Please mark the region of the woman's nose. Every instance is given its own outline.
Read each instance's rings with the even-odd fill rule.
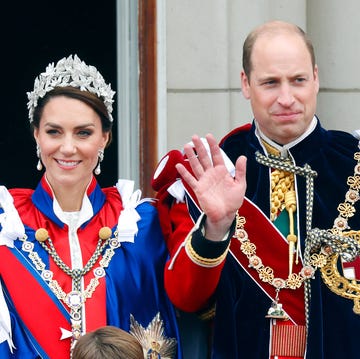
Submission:
[[[72,138],[64,138],[63,142],[62,142],[60,150],[61,150],[61,152],[67,155],[71,155],[75,153],[76,151],[76,145]]]

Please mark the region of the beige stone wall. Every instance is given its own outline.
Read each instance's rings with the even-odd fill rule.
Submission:
[[[318,104],[318,113],[324,126],[328,128],[346,130],[350,132],[356,129],[360,129],[360,20],[358,16],[360,9],[360,2],[353,0],[346,0],[342,2],[335,0],[308,1],[308,9],[307,13],[308,31],[317,50],[317,61],[319,65],[319,70],[321,89]]]
[[[211,132],[219,139],[231,129],[252,120],[251,110],[248,102],[242,97],[239,76],[241,68],[242,44],[248,32],[262,22],[273,19],[279,19],[293,22],[299,25],[309,33],[314,42],[320,73],[320,89],[318,112],[324,127],[351,131],[360,127],[360,122],[357,118],[360,111],[360,96],[359,92],[360,76],[360,43],[359,18],[360,3],[354,0],[346,0],[342,2],[334,0],[202,0],[158,0],[163,3],[162,11],[164,39],[162,63],[163,75],[159,84],[165,94],[162,107],[163,115],[158,120],[164,124],[160,128],[165,129],[166,135],[160,147],[160,157],[166,149],[181,147],[195,133],[202,135]]]

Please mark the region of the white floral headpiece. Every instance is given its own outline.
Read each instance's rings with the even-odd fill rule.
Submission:
[[[88,66],[85,62],[81,61],[77,55],[61,58],[54,67],[54,62],[49,64],[44,72],[39,75],[35,80],[34,85],[34,90],[31,92],[27,92],[28,100],[27,107],[29,111],[28,115],[31,123],[33,122],[34,111],[38,104],[38,99],[43,97],[50,91],[57,87],[65,87],[69,86],[78,88],[82,91],[87,91],[92,93],[103,99],[105,105],[111,122],[113,121],[112,114],[112,103],[114,102],[113,97],[115,93],[111,88],[110,84],[106,84],[103,77],[94,66]]]

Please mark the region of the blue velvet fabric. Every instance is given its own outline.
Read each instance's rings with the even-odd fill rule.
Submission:
[[[269,358],[269,321],[265,316],[271,304],[270,300],[254,283],[234,259],[228,255],[217,291],[217,310],[214,325],[214,348],[213,359],[238,359],[242,358],[265,359]],[[313,219],[312,226],[323,229],[332,228],[334,219],[338,216],[337,207],[344,200],[347,189],[347,177],[353,175],[356,162],[353,157],[358,150],[358,142],[352,135],[338,131],[325,131],[318,122],[314,131],[301,142],[289,150],[298,166],[310,165],[319,174],[315,180]],[[310,321],[306,354],[306,359],[337,359],[341,358],[356,359],[360,357],[358,336],[360,332],[360,316],[352,311],[353,301],[335,295],[323,282],[319,272],[311,283]],[[221,146],[233,162],[241,155],[247,156],[247,187],[246,196],[261,208],[265,214],[269,214],[269,168],[258,164],[255,159],[255,151],[263,152],[255,133],[254,123],[250,129],[239,129],[224,139]],[[297,175],[297,191],[299,200],[300,222],[299,231],[303,249],[305,238],[305,178]],[[358,205],[356,205],[357,213],[349,222],[352,229],[356,230],[360,229],[360,217]],[[277,248],[269,248],[275,255]]]
[[[175,311],[165,292],[163,278],[164,266],[168,256],[167,250],[161,231],[156,208],[146,200],[138,205],[136,209],[141,219],[137,222],[138,231],[133,243],[125,242],[117,249],[106,271],[106,302],[107,324],[116,326],[128,331],[130,330],[130,314],[145,329],[159,312],[164,324],[164,336],[176,339],[178,344],[176,359],[182,359]],[[2,280],[0,272],[0,277],[12,320],[13,340],[16,347],[14,354],[10,354],[7,342],[0,343],[0,358],[6,359],[11,358],[31,359],[39,357],[46,358],[49,357],[42,351],[41,344],[35,340],[18,314],[12,298],[14,293],[7,293],[7,283]],[[34,238],[35,230],[39,228],[37,213],[41,212],[46,218],[51,220],[52,225],[57,228],[58,235],[67,235],[67,230],[64,225],[56,216],[53,211],[53,202],[50,194],[39,184],[34,193],[28,190],[17,190],[15,195],[32,198],[27,200],[28,212],[35,213],[32,224],[28,223],[25,227],[29,241],[34,243],[36,251],[40,256],[48,268],[49,264],[49,257],[47,253]],[[121,200],[115,188],[111,190],[112,196],[106,196],[97,184],[89,195],[94,211],[97,215],[94,220],[107,223],[107,213],[117,206],[111,206],[108,201],[118,201],[121,209]],[[20,263],[30,271],[37,280],[43,284],[44,293],[52,298],[56,305],[60,306],[64,312],[64,316],[70,319],[65,307],[55,296],[28,259],[21,249],[21,243],[18,239],[15,243],[16,247],[10,250],[18,258]],[[99,234],[87,231],[87,225],[93,221],[91,220],[81,227],[85,236],[97,236]],[[52,321],[48,318],[33,318],[34,321]],[[16,270],[16,268],[7,268],[6,270]],[[113,231],[117,230],[115,225]],[[52,233],[57,229],[53,228]]]

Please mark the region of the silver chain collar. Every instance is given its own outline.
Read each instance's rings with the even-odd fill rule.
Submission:
[[[304,254],[304,266],[311,266],[309,259],[305,254],[314,246],[312,244],[309,240],[309,236],[312,226],[313,205],[314,189],[314,179],[317,175],[316,171],[312,170],[310,166],[306,164],[302,167],[296,166],[288,159],[284,157],[272,155],[270,154],[266,156],[257,151],[255,157],[257,162],[270,168],[281,170],[305,177],[306,179],[306,236]],[[304,280],[304,290],[305,312],[305,319],[307,331],[308,331],[309,321],[309,305],[311,297],[311,291],[310,278]]]
[[[70,308],[71,328],[72,328],[71,345],[72,349],[82,334],[84,326],[82,313],[84,304],[88,298],[91,298],[99,283],[99,279],[106,275],[105,270],[109,265],[112,258],[115,253],[115,250],[121,246],[121,244],[118,239],[118,232],[116,231],[111,239],[111,229],[109,239],[104,240],[100,238],[93,254],[85,266],[81,269],[72,269],[64,263],[56,251],[50,236],[43,241],[37,240],[51,257],[60,269],[73,279],[73,290],[67,293],[63,290],[56,279],[53,279],[53,272],[47,268],[45,264],[39,255],[34,249],[34,243],[27,240],[27,236],[21,239],[22,243],[22,250],[28,253],[29,258],[35,267],[40,273],[41,277],[48,283],[49,287],[58,299]],[[94,276],[86,288],[82,290],[81,280],[92,268]],[[97,267],[93,268],[103,252],[105,252]],[[45,245],[48,241],[49,246]]]

